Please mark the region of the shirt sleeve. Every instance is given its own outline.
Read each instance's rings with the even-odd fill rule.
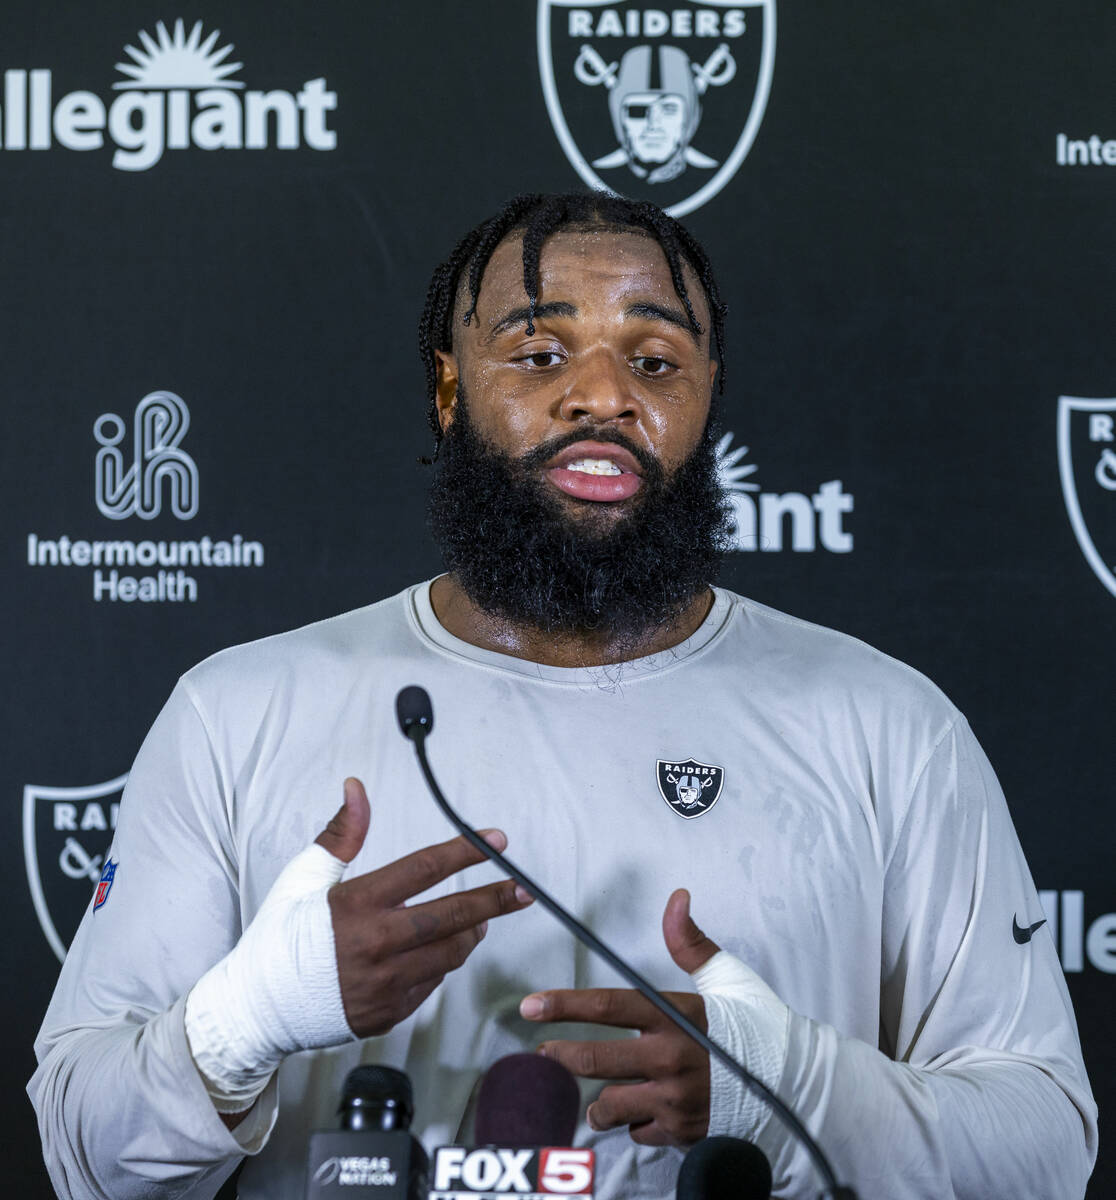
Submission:
[[[58,1195],[128,1200],[133,1197],[211,1197],[241,1157],[263,1147],[278,1108],[274,1079],[244,1122],[231,1133],[216,1114],[189,1051],[184,1024],[185,995],[199,976],[234,946],[242,925],[230,802],[233,784],[222,767],[186,684],[180,682],[142,746],[125,789],[110,856],[118,865],[108,898],[95,912],[90,905],[69,952],[35,1046],[39,1066],[27,1087],[38,1116],[47,1169]]]
[[[1024,943],[1013,936],[1013,923],[1026,928],[1041,920],[1042,911],[995,775],[965,722],[960,717],[939,741],[920,771],[885,867],[879,1046],[872,1046],[799,1014],[789,1016],[787,1057],[776,1093],[795,1109],[831,1161],[839,1180],[867,1197],[912,1198],[1069,1200],[1082,1196],[1097,1153],[1096,1110],[1083,1064],[1073,1012],[1049,928],[1042,926]],[[769,1116],[753,1137],[772,1162],[776,1196],[816,1195],[822,1186],[811,1162],[775,1117]],[[722,1110],[711,1114],[710,1132],[749,1133],[733,1126],[733,1114]]]

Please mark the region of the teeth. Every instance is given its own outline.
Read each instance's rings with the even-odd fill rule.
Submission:
[[[566,469],[592,475],[608,475],[612,476],[622,474],[621,470],[612,460],[583,458],[567,464]]]

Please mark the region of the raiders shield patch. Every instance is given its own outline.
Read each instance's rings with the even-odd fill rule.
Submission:
[[[660,793],[669,806],[682,817],[689,819],[699,816],[709,811],[717,801],[722,791],[724,772],[722,767],[701,763],[691,758],[684,760],[657,760],[657,782]]]

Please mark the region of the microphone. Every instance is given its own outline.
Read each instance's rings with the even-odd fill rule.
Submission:
[[[856,1200],[855,1191],[839,1184],[828,1160],[796,1114],[769,1088],[688,1019],[656,989],[518,867],[489,845],[450,806],[435,779],[426,754],[425,740],[433,727],[433,710],[429,694],[418,685],[409,685],[396,694],[396,714],[401,731],[413,744],[420,769],[435,802],[450,822],[471,845],[522,886],[581,942],[610,966],[681,1030],[740,1079],[752,1091],[762,1097],[805,1149],[825,1183],[824,1200]]]
[[[580,1105],[579,1088],[573,1075],[559,1063],[528,1052],[509,1055],[492,1065],[482,1080],[477,1097],[474,1140],[478,1148],[458,1146],[440,1147],[434,1153],[430,1200],[553,1200],[556,1194],[571,1200],[592,1200],[595,1155],[592,1149],[571,1147]]]
[[[339,1194],[352,1199],[375,1196],[383,1200],[427,1200],[428,1159],[424,1149],[409,1131],[414,1112],[411,1081],[404,1072],[385,1066],[366,1065],[355,1068],[347,1075],[339,1104],[340,1130],[314,1132],[309,1143],[306,1200],[330,1200]]]
[[[766,1156],[752,1143],[742,1139],[724,1136],[713,1136],[699,1141],[685,1155],[679,1173],[676,1186],[676,1200],[769,1200],[772,1186],[772,1171]]]
[[[523,1052],[509,1055],[495,1062],[485,1074],[478,1091],[473,1140],[477,1145],[496,1144],[550,1146],[570,1146],[574,1138],[580,1104],[580,1092],[574,1076],[560,1063],[537,1054]]]

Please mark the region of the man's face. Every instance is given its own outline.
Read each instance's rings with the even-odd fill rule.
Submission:
[[[648,92],[631,94],[622,99],[621,118],[627,150],[639,163],[660,164],[669,160],[681,145],[686,127],[687,107],[685,98],[677,93]]]
[[[693,338],[658,243],[635,235],[597,232],[559,234],[544,245],[534,331],[528,335],[520,240],[499,246],[484,277],[475,320],[463,327],[461,303],[455,316],[456,354],[439,353],[439,412],[445,434],[431,495],[430,522],[448,569],[476,605],[492,615],[545,632],[593,632],[633,651],[645,634],[676,618],[716,575],[729,521],[718,477],[709,417],[713,372],[707,337]],[[686,276],[702,326],[709,320],[700,283]]]
[[[459,383],[467,390],[472,426],[487,445],[525,463],[573,519],[605,524],[638,505],[647,463],[657,463],[668,477],[696,448],[708,418],[715,364],[710,361],[708,333],[693,337],[662,250],[652,238],[622,232],[568,231],[549,237],[540,256],[538,301],[532,334],[527,333],[527,299],[524,292],[521,239],[517,236],[497,246],[485,272],[475,314],[467,328],[455,314],[455,354],[439,353],[439,415],[444,430],[452,423]],[[699,323],[708,332],[710,317],[699,280],[687,269],[687,286]]]

